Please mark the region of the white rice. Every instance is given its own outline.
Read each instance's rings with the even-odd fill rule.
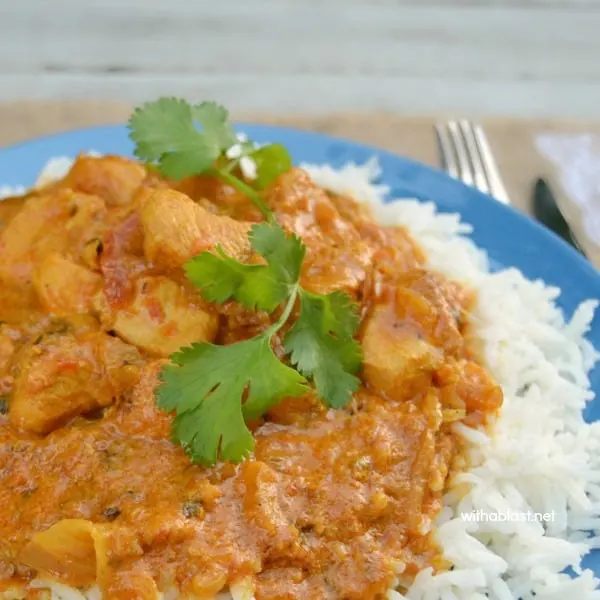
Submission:
[[[426,250],[430,267],[475,289],[478,299],[471,318],[472,327],[480,340],[487,367],[504,389],[504,405],[490,435],[458,424],[456,430],[469,444],[470,469],[456,477],[445,498],[445,506],[439,516],[435,535],[447,559],[454,565],[452,570],[435,575],[430,568],[422,571],[404,592],[389,591],[388,600],[600,600],[599,581],[590,570],[581,570],[581,558],[592,548],[600,547],[600,423],[586,424],[581,411],[593,395],[589,388],[588,372],[600,356],[584,338],[598,303],[595,299],[582,303],[568,323],[555,303],[561,290],[525,278],[516,268],[490,274],[486,254],[465,237],[472,229],[456,215],[437,213],[434,204],[402,199],[383,204],[388,188],[372,183],[380,173],[376,159],[362,166],[350,164],[338,171],[328,166],[304,165],[318,184],[340,193],[349,193],[372,205],[376,217],[381,223],[405,226]],[[525,513],[554,513],[554,519],[546,523],[513,521],[468,521],[463,515]],[[99,600],[98,588],[83,593],[56,583],[41,581],[36,585],[52,589],[53,600]],[[62,159],[47,166],[39,177],[44,182],[64,175],[71,163]],[[241,582],[218,599],[252,600],[251,583]],[[569,566],[576,572],[574,578],[562,572]],[[176,596],[167,592],[160,597],[170,600]]]

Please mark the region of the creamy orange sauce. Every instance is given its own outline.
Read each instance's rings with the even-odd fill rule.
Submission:
[[[345,289],[360,306],[364,360],[360,389],[345,410],[327,410],[314,395],[286,400],[251,425],[257,442],[254,454],[241,465],[221,464],[208,469],[193,464],[169,438],[171,416],[157,409],[153,398],[161,366],[178,346],[201,340],[227,344],[251,337],[270,325],[269,315],[247,311],[232,301],[220,306],[208,305],[184,278],[182,266],[189,258],[218,244],[239,260],[249,260],[248,227],[261,216],[245,197],[213,179],[197,178],[171,185],[136,163],[116,157],[80,158],[66,179],[25,198],[0,203],[0,590],[42,576],[83,587],[98,583],[108,599],[154,598],[157,591],[175,586],[185,594],[210,597],[245,576],[254,582],[256,599],[383,599],[401,563],[408,581],[423,566],[445,567],[430,533],[450,471],[461,463],[460,442],[451,430],[452,422],[482,423],[502,405],[501,391],[474,358],[465,340],[467,313],[473,298],[468,291],[425,268],[423,252],[403,229],[376,226],[366,210],[350,199],[326,193],[297,168],[282,175],[264,195],[281,226],[300,235],[308,248],[301,284],[318,293]]]

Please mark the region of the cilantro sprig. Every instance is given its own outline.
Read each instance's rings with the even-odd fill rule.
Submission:
[[[204,102],[194,105],[178,98],[161,98],[135,109],[129,121],[130,136],[135,145],[135,154],[139,159],[158,166],[161,173],[169,179],[178,180],[194,175],[211,174],[223,180],[248,196],[266,218],[271,218],[271,213],[256,190],[242,179],[235,176],[232,172],[245,158],[251,159],[256,167],[255,185],[259,189],[265,188],[281,173],[289,169],[292,163],[291,158],[285,147],[279,144],[270,144],[259,148],[250,142],[239,140],[228,120],[228,110],[214,102]],[[218,158],[226,158],[227,151],[237,146],[239,150],[234,158],[229,159],[224,165],[217,165]]]
[[[189,261],[184,267],[189,280],[202,290],[206,300],[220,304],[230,299],[234,299],[251,309],[258,309],[271,312],[289,297],[291,288],[298,281],[301,266],[305,253],[305,248],[300,239],[294,235],[287,237],[283,229],[274,223],[253,225],[249,237],[252,250],[266,259],[266,264],[243,264],[229,257],[218,247],[215,254],[206,251]]]
[[[339,291],[326,295],[314,294],[300,288],[299,292],[301,309],[299,316],[284,340],[284,348],[290,355],[291,361],[302,374],[313,380],[318,394],[329,407],[341,408],[348,402],[351,392],[355,391],[359,383],[355,374],[360,368],[362,357],[360,345],[353,339],[359,324],[358,314],[348,295]]]
[[[207,300],[219,304],[233,299],[248,309],[280,314],[274,323],[255,338],[224,346],[207,343],[195,343],[176,352],[161,372],[161,383],[156,392],[157,405],[163,410],[175,413],[172,429],[172,440],[181,444],[194,462],[210,466],[220,460],[239,462],[252,451],[255,442],[246,421],[259,417],[283,399],[308,393],[311,382],[326,407],[340,408],[347,404],[359,384],[357,375],[362,359],[361,347],[354,338],[359,322],[356,307],[347,294],[339,292],[323,295],[306,291],[300,284],[300,275],[306,249],[301,239],[284,231],[275,221],[273,214],[263,201],[260,191],[291,166],[291,160],[284,146],[272,144],[258,148],[253,144],[236,136],[224,108],[210,101],[195,105],[173,98],[164,98],[136,109],[129,122],[136,157],[154,164],[166,178],[177,179],[199,174],[209,174],[220,178],[248,196],[267,220],[252,227],[249,236],[251,248],[265,262],[248,264],[235,260],[218,247],[212,252],[203,252],[185,264],[186,276],[201,292]],[[288,365],[277,357],[272,349],[273,339],[289,322],[296,308],[298,315],[282,340]],[[253,177],[241,178],[235,173],[245,159],[253,160]]]

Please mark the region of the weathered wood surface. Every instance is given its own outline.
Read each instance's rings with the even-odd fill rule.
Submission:
[[[184,95],[193,98],[217,98],[235,110],[286,113],[322,114],[341,111],[480,114],[600,118],[600,0],[220,0],[0,0],[0,100],[86,98],[137,101],[163,94]]]

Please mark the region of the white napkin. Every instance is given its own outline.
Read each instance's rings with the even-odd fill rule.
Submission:
[[[566,202],[558,196],[559,208],[585,250],[595,254],[600,252],[600,136],[591,134],[540,134],[534,140],[538,151],[555,165],[559,181],[570,202]]]

